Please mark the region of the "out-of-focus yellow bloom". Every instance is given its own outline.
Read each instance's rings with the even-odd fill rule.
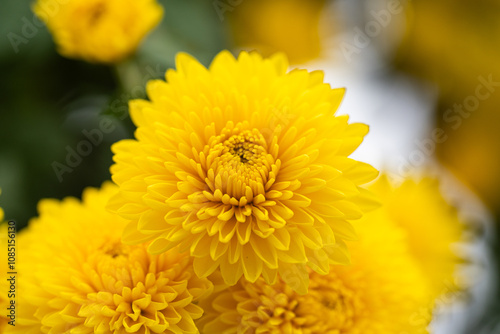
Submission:
[[[454,173],[481,196],[494,211],[500,206],[500,132],[498,128],[500,117],[498,110],[500,103],[500,44],[496,42],[500,35],[500,3],[496,1],[484,1],[423,0],[406,2],[408,17],[407,33],[399,51],[398,63],[405,70],[432,82],[439,87],[439,126],[445,130],[446,141],[436,147],[438,156]]]
[[[193,256],[195,272],[201,277],[206,277],[219,268],[226,283],[233,286],[243,276],[252,283],[262,275],[267,283],[275,283],[278,274],[296,290],[306,294],[308,282],[307,274],[296,281],[296,272],[306,273],[307,266],[322,274],[328,273],[331,263],[349,263],[349,257],[344,241],[357,238],[348,220],[361,218],[364,209],[371,205],[371,195],[359,186],[373,179],[378,173],[372,166],[347,158],[360,144],[369,128],[362,124],[348,124],[348,116],[334,116],[344,93],[344,89],[333,89],[323,82],[323,73],[295,70],[287,73],[287,60],[280,54],[266,60],[256,53],[241,53],[237,60],[228,52],[221,52],[208,69],[186,54],[177,56],[177,70],[168,70],[167,82],[156,80],[149,82],[147,89],[151,101],[135,100],[130,105],[132,119],[138,127],[135,140],[124,140],[113,146],[115,164],[111,168],[113,179],[120,187],[120,192],[111,202],[109,207],[131,221],[124,233],[124,241],[131,244],[153,240],[148,250],[155,255],[179,244]]]
[[[308,1],[298,0],[257,0],[255,1],[243,1],[231,12],[225,13],[230,20],[235,43],[239,46],[253,48],[267,56],[277,52],[284,52],[292,63],[302,63],[320,56],[321,42],[319,28],[320,17],[325,1],[321,0],[312,0]]]
[[[488,99],[480,101],[478,108],[470,113],[464,108],[467,118],[453,112],[454,122],[441,122],[446,132],[448,140],[438,147],[438,156],[462,181],[477,192],[493,211],[497,212],[500,205],[500,155],[500,133],[498,129],[500,122],[500,114],[498,108],[500,104],[500,85],[497,92],[492,92]],[[443,120],[445,114],[449,117],[455,101],[444,104],[449,107],[443,111]],[[500,83],[500,71],[493,78],[495,82]],[[475,87],[471,87],[471,96],[474,96]],[[463,104],[464,98],[460,98],[459,102]],[[476,85],[480,84],[476,80]],[[484,88],[480,91],[485,92]]]
[[[393,222],[404,230],[409,246],[410,253],[414,257],[427,280],[431,290],[435,296],[451,292],[456,289],[456,273],[457,265],[463,260],[452,250],[453,245],[463,240],[464,226],[458,218],[456,210],[446,202],[441,193],[437,179],[423,178],[418,181],[411,179],[406,180],[400,186],[395,187],[390,184],[387,178],[383,176],[370,186],[371,190],[379,196],[382,202],[382,209]],[[370,219],[371,213],[368,213],[366,219]]]
[[[203,300],[200,305],[205,309],[205,314],[197,321],[201,334],[236,333],[297,333],[320,334],[331,333],[354,334],[362,333],[381,334],[422,334],[428,332],[426,327],[430,320],[429,312],[425,311],[432,303],[425,276],[419,269],[408,249],[405,231],[390,218],[385,210],[376,210],[355,223],[360,240],[348,243],[353,258],[351,266],[332,266],[330,273],[323,275],[312,272],[310,276],[310,286],[308,295],[300,295],[294,292],[281,280],[272,287],[260,279],[253,283],[243,280],[239,281],[237,285],[230,287]]]
[[[33,8],[35,13],[46,23],[52,34],[60,54],[66,57],[82,59],[89,62],[108,63],[116,63],[125,58],[134,52],[145,35],[157,25],[163,16],[163,8],[154,0],[69,0],[65,1],[43,0],[37,0]]]
[[[121,244],[121,233],[126,223],[123,219],[106,211],[105,204],[117,190],[115,185],[108,183],[100,190],[91,188],[84,190],[82,202],[72,198],[66,198],[61,202],[54,200],[42,200],[39,205],[40,216],[32,220],[26,231],[21,232],[19,243],[23,247],[18,263],[19,281],[17,299],[17,322],[15,327],[8,326],[7,333],[171,333],[197,333],[193,320],[202,316],[202,309],[195,304],[202,295],[211,291],[212,285],[209,281],[197,277],[192,271],[192,261],[189,254],[180,254],[174,249],[160,255],[148,255],[145,245],[129,246]]]

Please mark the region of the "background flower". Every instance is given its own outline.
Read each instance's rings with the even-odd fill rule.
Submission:
[[[203,300],[201,305],[206,309],[206,313],[197,323],[202,334],[229,333],[307,333],[312,334],[335,333],[352,334],[357,333],[388,334],[411,333],[428,333],[426,328],[430,320],[430,310],[433,304],[433,299],[428,287],[426,278],[410,252],[405,230],[396,224],[387,214],[386,210],[378,209],[356,223],[359,236],[359,241],[348,242],[352,255],[352,264],[348,266],[332,266],[329,274],[322,275],[312,272],[310,276],[310,286],[308,295],[300,295],[294,292],[281,280],[276,285],[268,285],[261,279],[253,284],[241,279],[237,285],[230,287]]]
[[[489,42],[498,38],[500,27],[498,18],[500,14],[500,4],[494,1],[487,1],[480,5],[471,1],[460,1],[459,5],[455,6],[456,2],[449,0],[441,0],[435,1],[424,0],[410,3],[406,8],[407,16],[412,18],[407,23],[405,35],[400,44],[395,56],[395,64],[402,70],[430,82],[438,88],[435,108],[438,116],[436,119],[439,126],[444,128],[448,137],[437,149],[437,156],[451,168],[456,175],[477,192],[493,211],[499,212],[500,196],[498,191],[500,184],[500,176],[497,172],[500,167],[500,151],[497,146],[500,141],[500,134],[497,130],[500,123],[498,83],[500,79],[500,67],[496,61],[500,55],[500,46],[496,43]]]
[[[436,296],[457,290],[457,273],[458,265],[464,261],[459,255],[455,248],[458,242],[465,241],[465,227],[459,219],[456,209],[444,199],[439,187],[439,181],[429,176],[418,179],[409,178],[398,186],[391,184],[387,178],[382,176],[368,188],[380,197],[383,204],[382,208],[393,222],[404,230],[408,241],[410,253],[414,258],[428,281],[429,285]],[[371,214],[368,214],[366,219],[371,219]]]
[[[266,59],[254,53],[242,52],[237,60],[228,52],[220,52],[208,70],[186,54],[177,56],[177,71],[167,71],[167,82],[151,81],[147,88],[151,101],[137,100],[131,102],[131,116],[138,128],[135,140],[121,141],[113,146],[115,164],[111,168],[113,179],[120,187],[120,193],[111,202],[110,207],[123,217],[131,220],[124,233],[124,242],[135,243],[153,240],[148,250],[154,254],[163,252],[178,244],[194,256],[195,273],[204,278],[219,267],[227,284],[235,284],[241,276],[253,282],[263,275],[267,283],[275,282],[278,273],[298,291],[307,292],[306,264],[319,273],[328,273],[330,263],[348,263],[348,254],[343,240],[355,239],[354,230],[346,220],[361,218],[362,209],[371,205],[370,195],[358,186],[373,179],[378,173],[371,166],[348,158],[361,142],[369,128],[364,124],[347,124],[348,117],[333,116],[343,96],[343,89],[332,89],[323,82],[322,73],[297,70],[287,73],[287,62],[281,55]],[[303,278],[292,283],[290,275]]]
[[[82,203],[74,198],[66,198],[61,202],[54,200],[42,200],[39,206],[40,217],[33,219],[27,229],[20,234],[19,243],[23,248],[19,251],[18,264],[19,280],[17,300],[17,322],[15,327],[8,326],[7,333],[72,333],[197,333],[193,320],[201,316],[202,310],[196,304],[200,296],[210,291],[212,286],[209,281],[196,277],[192,271],[192,261],[188,254],[180,254],[175,249],[160,255],[148,255],[145,245],[133,246],[122,245],[119,237],[126,221],[105,211],[104,205],[117,188],[108,182],[101,190],[90,188],[84,192]]]
[[[59,51],[63,56],[71,58],[80,58],[89,62],[112,63],[118,62],[133,53],[146,34],[158,24],[162,17],[163,8],[154,0],[71,0],[62,2],[51,0],[38,0],[34,6],[35,13],[46,23],[52,34]]]

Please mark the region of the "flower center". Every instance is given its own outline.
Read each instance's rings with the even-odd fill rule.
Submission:
[[[109,256],[114,259],[121,256],[126,257],[128,257],[129,253],[129,251],[128,247],[124,245],[119,241],[115,241],[107,243],[102,246],[101,245],[101,249],[104,254]]]
[[[257,129],[241,131],[239,125],[235,127],[231,126],[225,128],[219,136],[213,138],[207,159],[207,161],[211,161],[208,167],[208,182],[214,193],[219,190],[222,195],[226,195],[239,201],[244,196],[249,203],[255,195],[265,194],[265,186],[269,178],[269,172],[273,169],[274,159],[267,151],[267,144],[263,136]]]
[[[223,147],[222,152],[222,160],[225,167],[230,170],[233,170],[238,173],[243,173],[251,171],[255,171],[264,166],[266,155],[265,142],[261,134],[255,129],[252,131],[245,131],[238,135],[234,135],[232,136],[221,144]]]
[[[92,25],[96,24],[106,11],[106,7],[105,7],[104,3],[101,2],[96,4],[90,9],[90,13],[89,17],[90,17],[89,21],[91,25]]]
[[[261,278],[256,283],[242,282],[243,291],[233,290],[242,300],[237,303],[241,318],[237,320],[240,324],[237,332],[272,332],[271,329],[281,328],[281,332],[296,332],[315,334],[348,332],[353,326],[357,311],[363,307],[356,293],[347,288],[342,281],[332,275],[325,277],[313,272],[311,283],[312,287],[307,295],[298,295],[282,282],[272,286],[267,286]]]
[[[296,310],[297,314],[313,321],[307,321],[307,326],[315,333],[325,333],[334,330],[346,330],[352,326],[357,309],[362,307],[358,296],[345,286],[341,280],[331,275],[328,277],[320,277],[316,274],[313,274],[314,281],[309,291],[308,295],[300,296],[299,306]]]

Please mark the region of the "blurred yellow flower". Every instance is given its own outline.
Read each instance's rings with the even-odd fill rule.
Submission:
[[[154,0],[69,0],[65,1],[43,0],[37,0],[33,8],[34,12],[46,23],[52,34],[60,54],[66,57],[82,59],[89,62],[108,63],[116,63],[125,58],[134,52],[145,35],[157,25],[163,16],[163,8]]]
[[[369,128],[362,124],[348,124],[348,116],[333,116],[344,94],[344,89],[333,89],[323,82],[323,73],[295,70],[287,73],[287,60],[280,54],[266,60],[256,53],[241,53],[237,60],[228,52],[220,52],[208,70],[185,53],[177,56],[177,70],[169,70],[166,75],[167,82],[156,80],[148,82],[147,90],[151,101],[135,100],[130,103],[131,117],[138,127],[135,140],[125,140],[113,145],[115,165],[111,167],[113,179],[120,187],[120,192],[110,203],[110,208],[131,221],[125,230],[123,239],[127,244],[153,240],[148,250],[154,254],[161,253],[179,244],[194,257],[194,268],[197,275],[206,277],[219,268],[226,283],[233,286],[242,276],[254,283],[262,274],[266,282],[275,283],[278,274],[297,291],[306,294],[308,283],[306,265],[323,275],[329,271],[330,263],[349,263],[349,256],[344,241],[356,238],[353,228],[347,220],[361,218],[363,209],[373,204],[370,194],[358,186],[373,179],[378,173],[373,167],[346,157],[358,147]]]
[[[320,16],[324,6],[325,0],[254,0],[252,1],[244,1],[226,15],[231,21],[231,30],[235,43],[240,46],[254,48],[266,56],[279,52],[285,53],[292,63],[302,63],[320,56],[322,42],[320,36],[319,26]]]
[[[457,289],[456,282],[456,273],[457,265],[463,261],[451,247],[463,239],[464,226],[459,219],[455,208],[446,202],[440,191],[438,180],[427,177],[419,180],[408,179],[395,188],[386,177],[382,176],[375,183],[371,185],[369,189],[379,196],[383,204],[382,208],[393,222],[405,230],[410,252],[427,278],[429,286],[435,295],[452,292]],[[371,213],[366,215],[366,219],[370,219]]]
[[[66,198],[61,202],[54,200],[42,200],[39,205],[40,217],[32,220],[27,230],[21,233],[19,243],[23,247],[19,263],[19,292],[17,296],[18,321],[15,327],[9,326],[7,333],[80,333],[198,333],[193,321],[202,315],[202,309],[195,304],[202,294],[211,292],[212,285],[208,280],[198,278],[192,271],[192,261],[189,254],[180,254],[175,249],[160,255],[148,255],[145,245],[129,246],[121,244],[120,237],[126,221],[105,211],[105,204],[117,189],[115,185],[108,183],[100,190],[91,188],[84,190],[82,202],[72,198]]]
[[[264,333],[297,333],[320,334],[330,333],[355,334],[363,333],[378,334],[419,334],[428,333],[426,328],[430,320],[428,309],[430,302],[425,278],[408,251],[404,230],[396,225],[382,209],[370,213],[370,219],[364,218],[356,224],[359,235],[359,241],[348,243],[353,258],[351,266],[332,266],[329,274],[323,276],[313,272],[310,275],[310,286],[308,295],[300,295],[294,292],[280,280],[276,285],[267,285],[262,278],[253,283],[241,279],[236,285],[202,299],[201,304],[205,311],[204,315],[197,321],[201,334],[235,333],[239,334]]]
[[[436,147],[437,155],[453,173],[467,185],[480,195],[494,213],[500,205],[500,172],[500,132],[498,128],[500,117],[498,110],[500,103],[500,95],[498,91],[500,80],[500,44],[496,42],[500,34],[500,3],[496,1],[484,1],[479,4],[474,1],[461,1],[459,6],[455,0],[421,0],[406,2],[407,14],[407,31],[398,51],[398,65],[411,74],[418,76],[438,87],[439,96],[436,104],[439,114],[436,118],[445,132],[446,141]]]

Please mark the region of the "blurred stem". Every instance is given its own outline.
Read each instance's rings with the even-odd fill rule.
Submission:
[[[132,57],[118,63],[114,66],[114,72],[117,80],[122,91],[129,93],[131,93],[136,86],[140,86],[142,82],[143,74],[141,71],[136,57]]]

